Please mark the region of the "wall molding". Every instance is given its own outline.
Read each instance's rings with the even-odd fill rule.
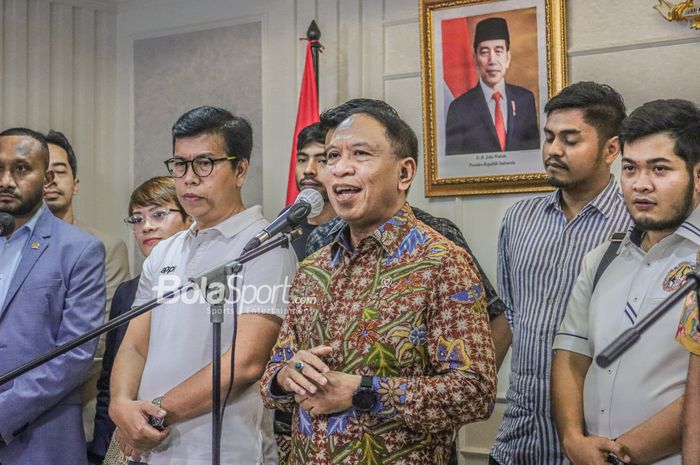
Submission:
[[[138,40],[156,38],[170,35],[201,31],[237,25],[257,22],[261,23],[261,31],[263,35],[262,40],[264,44],[264,36],[265,30],[264,28],[266,15],[260,14],[225,19],[221,20],[208,21],[181,26],[181,25],[159,29],[151,31],[132,34],[128,36],[132,42]]]
[[[421,71],[416,71],[418,72],[400,73],[390,74],[386,74],[382,77],[384,81],[389,81],[405,79],[412,78],[421,77]]]
[[[118,10],[117,0],[50,0],[50,3],[57,4],[63,4],[72,6],[76,7],[85,8],[114,13],[116,13]]]
[[[419,18],[420,17],[417,16],[413,17],[394,20],[387,20],[383,22],[383,26],[386,28],[394,26],[406,25],[407,24],[419,23]]]
[[[621,52],[641,50],[653,48],[665,47],[695,43],[700,43],[700,35],[695,37],[673,38],[628,44],[612,45],[610,46],[575,50],[569,50],[568,54],[571,58]]]

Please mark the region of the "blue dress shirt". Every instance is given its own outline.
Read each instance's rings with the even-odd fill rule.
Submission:
[[[43,203],[41,206],[30,219],[30,220],[17,230],[9,237],[0,237],[0,309],[3,306],[13,277],[19,264],[26,246],[27,242],[31,236],[40,216],[46,207]]]

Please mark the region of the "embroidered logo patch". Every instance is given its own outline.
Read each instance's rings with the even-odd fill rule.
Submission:
[[[694,266],[685,260],[669,271],[663,282],[663,290],[667,292],[672,292],[678,289],[685,283],[687,275],[693,272]]]

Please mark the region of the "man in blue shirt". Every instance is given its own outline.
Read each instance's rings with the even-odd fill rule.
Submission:
[[[0,132],[0,212],[9,213],[14,219],[16,231],[7,238],[0,238],[0,372],[5,373],[98,326],[101,322],[105,301],[104,248],[99,240],[53,216],[42,200],[44,187],[52,181],[53,173],[48,169],[49,157],[47,143],[42,135],[26,128],[15,128]],[[29,465],[53,463],[87,465],[78,388],[87,373],[97,343],[95,339],[37,368],[0,387],[0,462],[4,465]]]
[[[566,305],[585,254],[607,239],[612,232],[625,231],[631,222],[617,182],[610,174],[610,167],[620,152],[619,129],[625,114],[625,107],[621,96],[611,87],[591,82],[578,82],[567,87],[545,105],[547,117],[544,129],[543,162],[548,181],[557,189],[550,194],[526,199],[511,206],[505,214],[499,235],[498,258],[498,292],[506,306],[506,313],[492,323],[494,341],[498,353],[505,353],[512,340],[512,362],[507,395],[508,404],[492,451],[491,464],[506,465],[560,465],[563,461],[550,407],[550,377],[553,339],[561,323]],[[498,319],[507,318],[508,325],[496,325]]]

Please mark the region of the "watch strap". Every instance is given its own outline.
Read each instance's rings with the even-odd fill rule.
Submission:
[[[165,428],[165,417],[160,418],[153,416],[149,416],[149,424],[154,428],[159,431],[163,431]],[[153,399],[151,403],[156,406],[160,409],[162,409],[161,403],[164,396],[160,396]]]

